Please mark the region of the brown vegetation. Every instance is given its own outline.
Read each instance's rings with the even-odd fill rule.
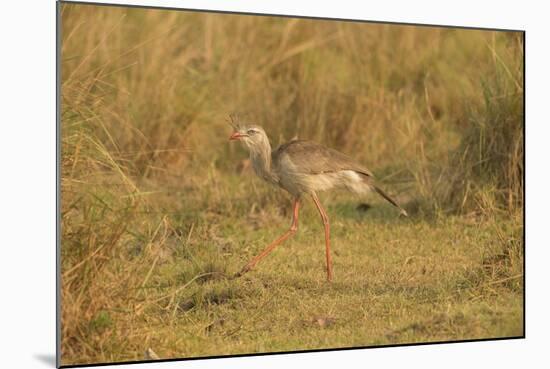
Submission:
[[[522,335],[523,255],[523,39],[520,33],[184,12],[62,4],[61,113],[61,198],[62,364],[142,359],[150,347],[161,357],[174,357],[503,336]],[[225,119],[232,111],[265,127],[275,145],[296,136],[312,139],[352,155],[373,171],[413,214],[412,220],[397,220],[382,205],[358,213],[349,196],[329,195],[329,213],[334,221],[336,283],[329,287],[323,283],[321,239],[315,239],[311,230],[319,224],[313,209],[306,208],[298,237],[254,273],[238,282],[224,279],[287,225],[289,204],[285,194],[263,185],[240,166],[245,151],[226,142],[230,131]],[[259,308],[271,311],[271,317],[264,317]]]

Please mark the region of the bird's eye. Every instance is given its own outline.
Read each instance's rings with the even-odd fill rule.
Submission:
[[[251,129],[247,131],[247,134],[252,135],[258,132],[254,129]]]

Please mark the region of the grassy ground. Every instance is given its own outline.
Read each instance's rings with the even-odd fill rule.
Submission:
[[[64,5],[62,9],[61,168],[61,203],[62,364],[85,363],[145,359],[148,348],[165,358],[513,336],[523,335],[523,75],[521,34],[224,15]],[[289,226],[292,210],[289,196],[257,179],[247,164],[245,150],[227,141],[230,131],[225,119],[234,110],[265,127],[275,145],[295,136],[313,139],[350,154],[369,167],[412,216],[400,219],[393,208],[375,197],[362,199],[343,193],[321,194],[331,220],[334,269],[334,283],[326,283],[322,226],[311,200],[304,203],[297,235],[280,246],[253,271],[238,279],[228,278]]]
[[[322,226],[311,201],[303,207],[299,233],[295,237],[278,248],[253,271],[239,279],[226,279],[289,226],[290,200],[279,207],[260,205],[261,196],[248,194],[248,186],[228,189],[232,197],[229,205],[223,196],[206,207],[201,204],[189,205],[188,193],[171,198],[177,206],[172,214],[143,213],[132,226],[128,224],[105,266],[92,263],[94,286],[78,296],[85,300],[88,293],[97,298],[78,319],[85,329],[65,346],[68,362],[143,360],[145,350],[150,347],[161,357],[169,358],[272,351],[514,336],[523,335],[522,278],[522,229],[520,219],[480,219],[455,216],[437,220],[398,218],[392,207],[376,202],[368,212],[357,211],[355,202],[345,197],[325,198],[332,221],[333,252],[335,272],[334,283],[326,283]],[[240,177],[233,180],[251,182],[257,179]],[[64,301],[69,312],[73,301]]]
[[[209,207],[201,203],[190,204],[189,192],[170,197],[174,212],[145,213],[135,219],[135,224],[127,224],[108,259],[91,263],[92,289],[81,291],[79,298],[85,299],[88,293],[97,298],[84,316],[78,316],[85,329],[65,346],[65,354],[76,362],[129,360],[143,360],[145,350],[150,347],[161,357],[185,357],[258,352],[513,336],[523,335],[522,277],[522,228],[520,219],[484,219],[455,216],[438,219],[400,219],[392,207],[375,201],[369,211],[356,210],[357,203],[342,195],[324,197],[331,218],[335,275],[333,284],[326,283],[322,226],[312,202],[307,202],[303,209],[299,231],[295,237],[278,248],[253,271],[239,279],[227,279],[289,226],[290,199],[278,206],[261,206],[261,195],[250,194],[248,186],[226,188],[232,199],[227,203],[225,196],[209,201]],[[259,181],[251,177],[233,177],[234,183]],[[72,273],[76,279],[86,275],[82,267]],[[73,301],[64,301],[69,312]]]

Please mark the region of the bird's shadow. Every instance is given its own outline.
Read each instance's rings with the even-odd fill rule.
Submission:
[[[340,217],[355,220],[359,222],[364,221],[385,223],[396,218],[400,218],[394,207],[384,205],[352,202],[338,202],[330,206],[330,213],[336,214]]]

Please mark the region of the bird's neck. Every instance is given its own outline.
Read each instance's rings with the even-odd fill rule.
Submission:
[[[267,139],[263,146],[258,147],[254,147],[250,148],[250,159],[252,163],[254,170],[258,176],[266,180],[271,182],[276,181],[276,177],[272,170],[272,158],[271,154],[272,152],[270,144]]]

